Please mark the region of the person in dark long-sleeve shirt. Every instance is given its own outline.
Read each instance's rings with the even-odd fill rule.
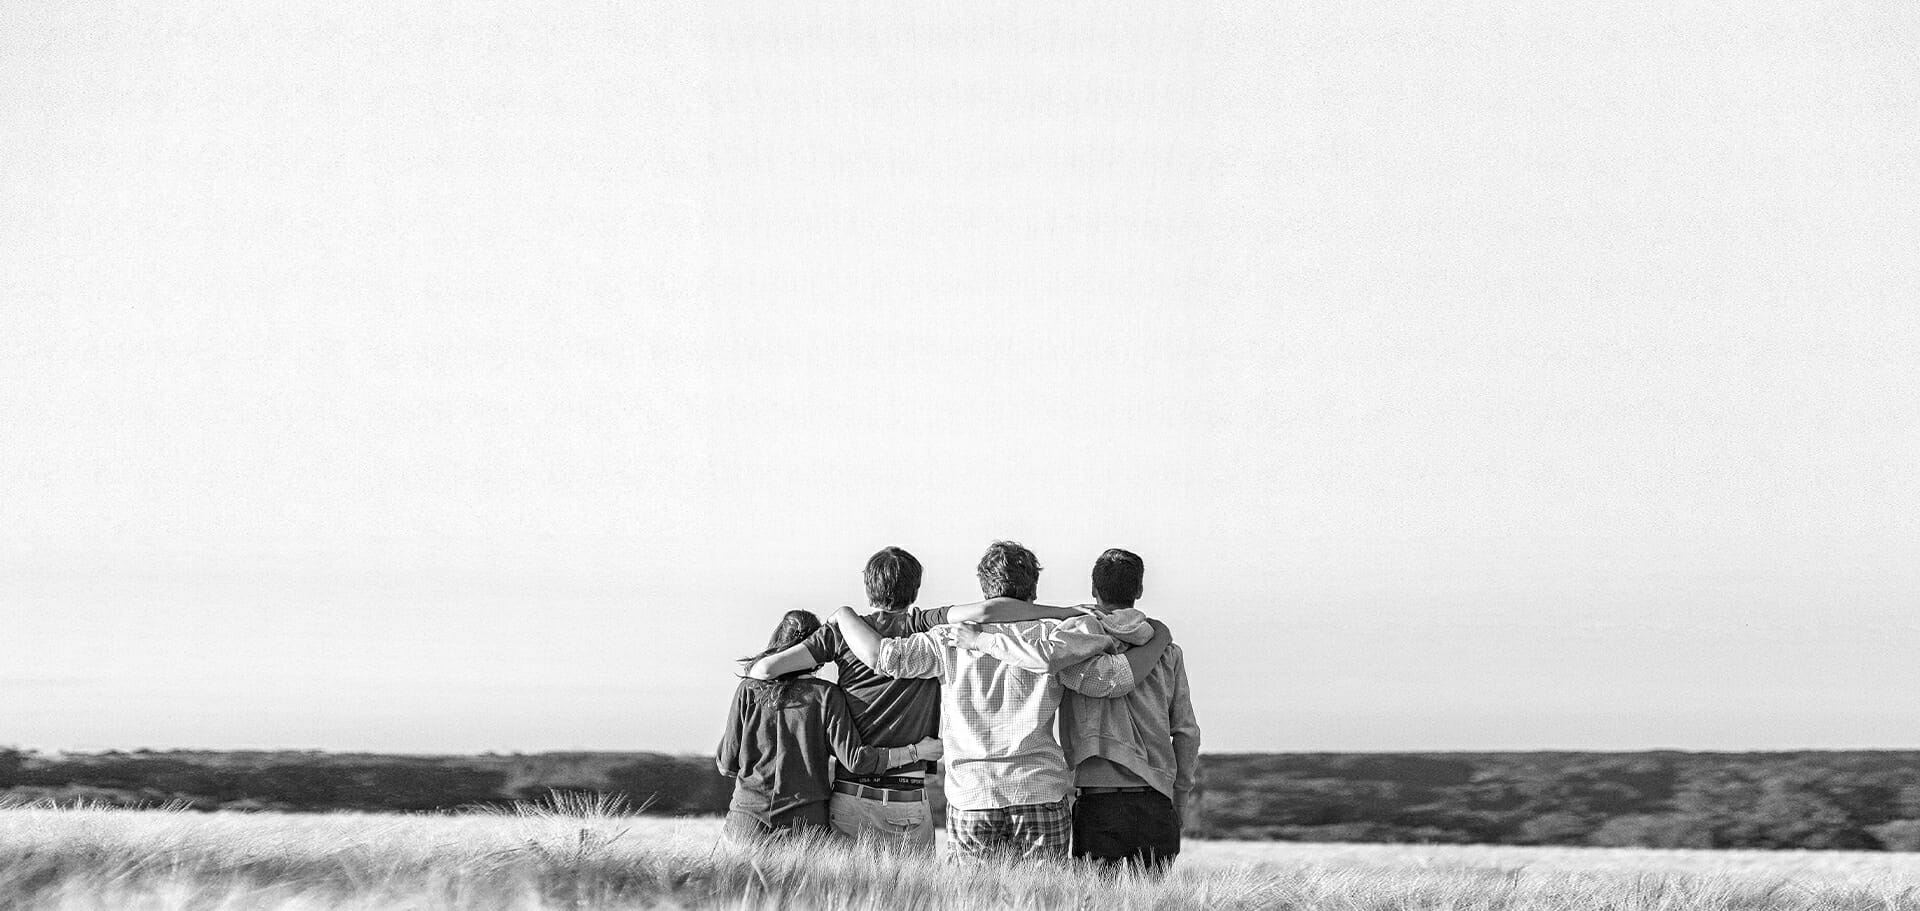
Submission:
[[[823,626],[799,643],[760,657],[745,674],[763,680],[836,661],[839,683],[865,742],[878,746],[900,746],[939,736],[940,686],[938,680],[889,677],[876,672],[854,653],[836,626]],[[930,852],[935,842],[931,812],[924,793],[926,779],[934,764],[925,762],[879,775],[863,774],[842,764],[829,805],[829,820],[837,833]],[[1078,616],[1076,611],[1004,600],[926,609],[913,607],[923,577],[919,560],[900,547],[888,546],[871,555],[862,574],[871,611],[860,618],[882,638],[903,637],[951,622],[1007,622],[1042,618],[1063,619]]]
[[[864,746],[846,696],[837,686],[812,678],[804,670],[772,680],[743,679],[736,690],[726,729],[716,754],[717,769],[736,781],[725,828],[729,837],[739,839],[805,828],[829,829],[827,809],[835,773],[830,757],[852,773],[875,774],[939,758],[939,738],[927,738],[915,744],[890,748]],[[807,611],[789,611],[775,631],[767,651],[746,660],[753,660],[802,641],[819,627],[819,621]]]

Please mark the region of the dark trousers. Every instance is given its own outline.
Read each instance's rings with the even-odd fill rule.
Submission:
[[[1072,855],[1114,864],[1130,862],[1152,871],[1163,871],[1180,852],[1181,825],[1170,798],[1154,790],[1082,794],[1074,804],[1072,826]]]

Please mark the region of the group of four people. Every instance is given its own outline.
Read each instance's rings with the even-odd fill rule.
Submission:
[[[1031,551],[1015,542],[995,541],[977,564],[983,602],[929,609],[914,608],[923,572],[919,561],[901,548],[887,547],[872,556],[863,572],[870,612],[841,607],[823,624],[806,611],[788,611],[764,651],[749,657],[716,759],[720,772],[736,780],[725,831],[738,840],[811,827],[921,850],[932,847],[935,834],[924,786],[935,761],[945,758],[948,844],[956,854],[1084,857],[1162,868],[1178,855],[1185,814],[1196,785],[1199,739],[1182,653],[1164,626],[1135,607],[1143,592],[1144,561],[1126,550],[1106,550],[1092,566],[1092,605],[1059,608],[1035,603],[1041,566]],[[811,673],[831,661],[838,666],[838,686],[812,678]]]

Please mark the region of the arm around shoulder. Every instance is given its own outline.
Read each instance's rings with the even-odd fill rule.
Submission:
[[[1150,620],[1155,635],[1148,642],[1117,654],[1105,654],[1083,660],[1058,672],[1062,684],[1083,695],[1099,698],[1119,698],[1131,694],[1154,669],[1171,643],[1170,630],[1157,620]]]
[[[1158,664],[1172,642],[1169,628],[1159,620],[1149,619],[1148,622],[1154,630],[1153,638],[1146,643],[1128,650],[1125,654],[1135,680],[1144,679]]]
[[[938,657],[938,649],[929,633],[915,633],[905,637],[882,639],[874,629],[848,607],[840,607],[827,620],[837,627],[846,646],[863,662],[879,674],[899,678],[925,678],[939,676],[941,667]]]
[[[982,601],[949,607],[946,620],[950,623],[978,622],[985,623],[1003,623],[1042,619],[1064,620],[1081,615],[1075,608],[1043,605],[1007,597],[998,597]]]
[[[790,673],[809,670],[819,665],[807,645],[803,642],[776,653],[760,658],[747,669],[746,676],[756,679],[767,680]]]

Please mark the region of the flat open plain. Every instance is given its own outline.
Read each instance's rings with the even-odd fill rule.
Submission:
[[[954,909],[985,907],[1123,909],[1521,909],[1684,911],[1692,909],[1920,911],[1920,854],[1695,851],[1193,842],[1172,874],[1161,880],[1060,865],[954,863],[825,841],[746,850],[720,841],[717,821],[535,811],[449,815],[296,815],[17,808],[0,811],[0,907],[36,909],[404,909],[715,908]]]

